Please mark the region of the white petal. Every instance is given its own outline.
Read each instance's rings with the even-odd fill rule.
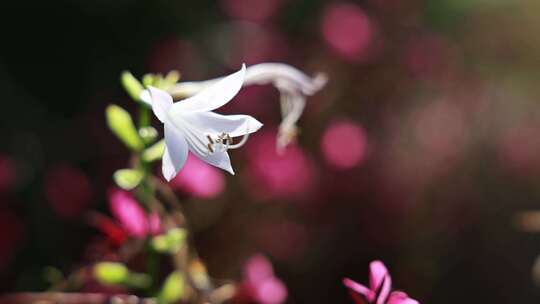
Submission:
[[[148,90],[143,90],[139,96],[140,100],[147,104],[151,107],[152,105],[152,101],[151,96]]]
[[[187,158],[188,152],[188,145],[182,133],[169,123],[166,123],[164,129],[166,148],[163,156],[162,171],[165,178],[169,181],[179,172],[184,165]]]
[[[229,156],[227,152],[217,152],[206,156],[202,156],[202,157],[198,155],[200,159],[209,164],[215,166],[224,170],[228,172],[232,175],[234,175],[235,174],[233,169],[231,163]]]
[[[209,143],[205,133],[196,125],[190,124],[183,120],[179,122],[177,119],[177,124],[184,135],[190,150],[191,151],[198,156],[204,156],[210,152],[207,145]]]
[[[220,80],[214,84],[202,90],[197,94],[174,104],[172,108],[172,113],[179,113],[211,111],[220,107],[229,102],[239,91],[243,85],[245,73],[245,65],[242,65],[242,69]]]
[[[236,137],[255,132],[262,127],[262,123],[251,116],[247,115],[223,115],[212,112],[198,112],[194,113],[190,113],[182,117],[188,123],[197,126],[205,135],[211,135],[214,137],[222,133],[227,133],[232,137]]]
[[[173,104],[173,100],[171,96],[166,92],[162,90],[152,87],[148,87],[148,91],[151,98],[151,103],[153,111],[156,116],[160,121],[164,123],[167,119],[167,113]],[[144,97],[142,93],[140,97]]]
[[[167,147],[165,145],[164,153],[162,159],[162,173],[165,179],[168,181],[172,180],[175,177],[176,173],[175,167],[173,163]]]
[[[245,79],[245,85],[256,84],[265,84],[272,83],[281,91],[298,91],[307,95],[311,95],[318,91],[326,84],[327,80],[325,75],[319,73],[312,78],[301,71],[289,65],[280,63],[261,63],[247,68]]]
[[[186,121],[182,121],[177,125],[181,125],[181,130],[184,135],[189,149],[195,156],[209,164],[222,169],[234,175],[229,156],[226,151],[215,151],[211,154],[207,146],[208,140],[205,133],[201,129],[202,126],[189,123]]]

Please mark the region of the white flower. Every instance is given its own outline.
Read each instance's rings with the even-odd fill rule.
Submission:
[[[284,148],[288,144],[295,139],[297,132],[297,128],[296,124],[300,118],[305,106],[306,100],[306,96],[311,96],[321,89],[327,83],[327,77],[320,73],[310,77],[293,67],[282,63],[262,63],[251,66],[247,68],[243,86],[257,84],[261,85],[266,84],[273,84],[280,92],[281,96],[280,101],[281,105],[282,119],[277,140],[277,145],[278,149]],[[221,78],[197,82],[181,82],[167,90],[174,96],[185,98],[193,95],[221,80]]]
[[[207,163],[220,168],[234,175],[227,150],[239,147],[245,142],[248,134],[256,131],[263,125],[258,121],[249,115],[222,115],[210,112],[226,104],[238,93],[244,81],[245,73],[245,65],[240,71],[223,78],[200,91],[195,95],[174,104],[173,99],[167,92],[151,87],[141,95],[142,99],[152,105],[153,112],[164,125],[165,149],[162,162],[163,175],[169,181],[181,170],[187,158],[188,150]],[[233,145],[232,138],[241,136],[245,137],[238,143]]]

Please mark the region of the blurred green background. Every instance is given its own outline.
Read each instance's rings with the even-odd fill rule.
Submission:
[[[197,229],[195,239],[212,275],[217,278],[240,278],[242,262],[253,253],[262,252],[274,262],[277,274],[288,286],[290,303],[353,303],[340,281],[346,276],[365,283],[369,260],[382,259],[390,268],[395,286],[424,303],[538,303],[540,295],[531,273],[540,245],[539,235],[521,230],[515,214],[539,207],[540,147],[540,36],[539,1],[529,0],[406,0],[324,1],[310,0],[134,1],[64,1],[12,1],[4,3],[0,12],[0,86],[2,90],[0,157],[0,277],[2,292],[47,289],[42,273],[45,266],[52,265],[67,273],[78,265],[97,260],[104,254],[100,247],[102,235],[84,219],[90,209],[107,213],[106,192],[112,186],[111,173],[129,164],[128,151],[109,133],[104,120],[104,107],[112,102],[134,111],[135,107],[119,85],[119,74],[126,69],[137,75],[180,70],[183,80],[199,80],[220,76],[237,69],[243,61],[249,64],[271,61],[287,62],[311,74],[321,71],[329,75],[329,86],[308,101],[298,144],[308,168],[293,170],[286,184],[306,175],[294,190],[255,193],[252,188],[263,187],[252,180],[252,167],[262,160],[250,156],[250,147],[232,154],[237,176],[226,176],[225,190],[209,200],[183,195]],[[269,135],[279,122],[278,93],[268,86],[245,90],[225,111],[249,113],[265,123]],[[353,125],[362,132],[361,155],[352,165],[336,166],[322,141],[329,127],[341,121]],[[352,143],[339,139],[330,144],[347,152]]]

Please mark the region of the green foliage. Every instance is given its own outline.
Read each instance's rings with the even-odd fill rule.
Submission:
[[[114,172],[113,178],[116,184],[121,188],[125,190],[131,190],[138,186],[144,177],[144,173],[138,170],[132,169],[121,169]]]
[[[130,272],[128,268],[124,264],[115,262],[100,262],[94,266],[94,276],[96,280],[103,284],[108,285],[121,285],[130,287],[135,288],[143,289],[148,288],[151,284],[151,279],[149,275],[145,274]]]
[[[112,262],[102,262],[94,265],[94,277],[101,283],[108,285],[119,285],[127,282],[129,274],[129,270],[124,264]]]
[[[161,159],[163,155],[165,147],[165,143],[164,140],[161,140],[156,143],[150,147],[145,150],[142,154],[142,159],[147,162],[152,162]]]
[[[165,77],[161,74],[145,74],[142,79],[143,84],[145,87],[152,86],[161,89],[166,90],[176,84],[180,78],[180,72],[172,70]]]
[[[184,290],[185,280],[183,274],[177,271],[170,274],[166,279],[158,296],[159,303],[166,304],[175,303],[181,299],[185,296]]]
[[[185,243],[186,238],[187,234],[186,230],[181,228],[172,228],[165,234],[154,237],[151,241],[152,248],[158,252],[163,253],[175,254],[180,250]]]
[[[158,137],[158,133],[156,129],[150,126],[148,126],[139,129],[139,134],[142,140],[143,140],[145,144],[149,144],[154,142],[157,138]]]
[[[121,82],[124,88],[131,98],[136,101],[140,101],[140,95],[143,90],[144,89],[142,85],[129,71],[124,71],[121,75]]]
[[[106,109],[106,117],[108,125],[112,132],[129,148],[135,151],[141,151],[144,147],[143,142],[138,133],[131,117],[129,113],[120,107],[116,105],[109,105]]]

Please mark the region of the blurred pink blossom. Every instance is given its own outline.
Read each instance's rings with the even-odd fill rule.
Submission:
[[[366,134],[362,126],[351,121],[344,120],[342,121],[336,121],[329,126],[324,133],[321,142],[321,150],[327,162],[334,167],[341,169],[349,169],[359,165],[365,160],[368,146]]]
[[[465,115],[462,109],[456,102],[456,100],[449,98],[444,99],[431,102],[426,107],[419,110],[412,118],[415,124],[415,132],[416,138],[419,144],[426,152],[426,154],[434,156],[443,161],[451,160],[461,153],[467,141],[467,123]]]
[[[315,168],[310,158],[306,154],[298,145],[292,144],[288,146],[279,154],[276,150],[276,139],[277,133],[274,131],[266,131],[251,139],[246,146],[249,168],[248,183],[252,191],[260,197],[265,198],[271,197],[278,198],[304,198],[314,188],[316,180],[315,172]]]
[[[275,14],[278,10],[282,1],[283,0],[221,0],[221,4],[225,12],[231,17],[245,20],[255,22],[262,22],[267,20]]]
[[[540,129],[540,125],[536,123],[520,123],[522,124],[512,126],[503,131],[497,141],[497,150],[499,158],[501,159],[504,166],[513,172],[519,175],[526,176],[530,174],[535,174],[540,171],[540,140],[537,135]]]
[[[391,278],[385,265],[380,261],[374,261],[370,263],[369,287],[367,287],[347,278],[343,280],[344,285],[351,291],[351,294],[356,303],[361,304],[419,304],[419,302],[409,297],[406,293],[399,291],[391,291]]]
[[[109,194],[109,206],[112,214],[126,232],[129,235],[136,238],[144,238],[148,235],[154,235],[160,233],[160,220],[158,215],[154,213],[148,216],[145,211],[133,197],[130,193],[119,189],[112,189]]]
[[[240,302],[253,302],[263,304],[275,304],[284,303],[287,297],[287,291],[286,287],[281,280],[274,275],[271,263],[263,255],[256,255],[249,259],[244,266],[244,280],[241,285],[238,292],[237,299]]]
[[[416,37],[405,46],[404,63],[407,70],[414,76],[420,79],[426,80],[435,79],[452,79],[456,73],[460,66],[460,56],[456,49],[448,40],[441,36],[432,34]]]
[[[225,185],[225,178],[223,172],[207,164],[196,157],[189,153],[187,160],[183,168],[171,182],[171,187],[178,190],[185,192],[194,197],[199,198],[208,199],[217,197],[221,193],[223,192]]]
[[[162,231],[161,227],[161,223],[159,215],[157,212],[153,212],[148,215],[148,233],[151,235],[157,235],[161,233]]]
[[[19,244],[21,240],[24,226],[22,224],[20,220],[12,211],[8,209],[2,208],[0,211],[0,270],[4,270],[9,264],[14,255]]]
[[[0,155],[0,193],[10,189],[14,185],[16,178],[16,169],[14,161],[6,155]]]
[[[77,168],[69,165],[58,165],[48,171],[45,177],[44,188],[46,197],[53,209],[59,216],[67,218],[77,217],[88,208],[91,202],[92,195],[92,191],[90,183],[84,172]]]
[[[374,26],[370,19],[360,7],[351,3],[340,3],[329,6],[325,9],[321,26],[321,30],[324,38],[330,47],[347,59],[355,60],[362,59],[368,55],[368,50],[374,39]]]

